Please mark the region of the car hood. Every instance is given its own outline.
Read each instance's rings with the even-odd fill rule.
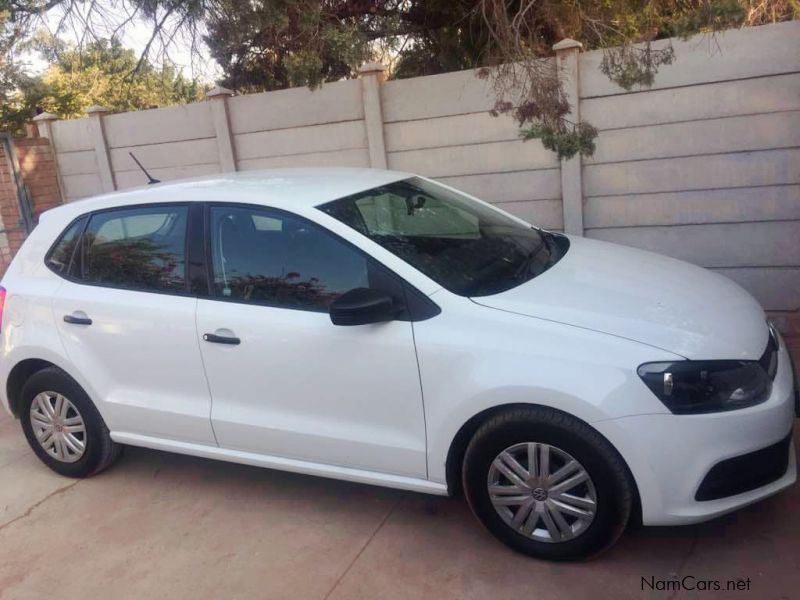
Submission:
[[[552,268],[520,286],[496,295],[471,298],[478,304],[523,315],[559,322],[637,341],[675,353],[689,359],[758,359],[767,345],[768,334],[763,309],[752,296],[728,278],[699,267],[657,254],[590,239],[569,236],[570,249]]]

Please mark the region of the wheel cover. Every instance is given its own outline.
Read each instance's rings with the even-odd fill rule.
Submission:
[[[492,505],[502,520],[517,532],[533,540],[551,543],[559,543],[573,539],[585,532],[594,520],[597,509],[597,496],[594,484],[585,468],[575,458],[557,447],[542,443],[527,442],[513,445],[500,452],[490,465],[487,478],[487,488]]]
[[[61,394],[53,391],[44,391],[34,397],[30,410],[30,422],[35,437],[42,449],[51,457],[61,462],[68,463],[77,462],[85,454],[87,436],[85,424],[81,414],[70,400]]]

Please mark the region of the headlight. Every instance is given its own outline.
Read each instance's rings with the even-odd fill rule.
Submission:
[[[693,414],[725,411],[748,407],[764,401],[770,396],[772,381],[758,362],[722,360],[720,361],[690,361],[647,363],[640,366],[637,372],[649,389],[675,414]]]

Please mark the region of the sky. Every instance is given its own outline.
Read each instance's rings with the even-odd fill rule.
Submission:
[[[189,44],[176,39],[169,51],[169,58],[177,68],[182,69],[184,75],[188,77],[196,77],[211,84],[223,74],[217,63],[210,58],[203,44],[198,54],[193,55]],[[146,46],[152,32],[152,25],[141,20],[135,19],[124,28],[119,36],[124,46],[132,49],[139,55]],[[37,52],[26,52],[22,57],[33,73],[39,73],[46,69],[48,65]],[[84,28],[73,21],[72,26],[66,25],[58,35],[59,38],[69,42],[76,43]],[[59,9],[54,9],[47,14],[44,20],[44,26],[54,33],[62,20],[63,12]],[[101,32],[106,31],[110,37],[111,30],[97,25],[94,27]],[[112,16],[121,20],[124,16],[120,13]]]

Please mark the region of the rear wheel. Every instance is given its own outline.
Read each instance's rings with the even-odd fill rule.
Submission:
[[[588,558],[601,552],[615,542],[628,522],[633,503],[632,489],[623,460],[602,436],[586,424],[562,412],[542,407],[530,407],[510,410],[495,416],[478,429],[468,447],[464,458],[463,481],[466,497],[474,513],[496,537],[514,549],[534,557],[552,560],[574,560]]]
[[[30,446],[41,460],[50,468],[60,474],[72,477],[85,477],[97,473],[110,466],[119,455],[121,447],[112,441],[104,421],[84,390],[68,375],[56,367],[51,367],[33,374],[25,384],[22,391],[20,413],[23,430]]]

